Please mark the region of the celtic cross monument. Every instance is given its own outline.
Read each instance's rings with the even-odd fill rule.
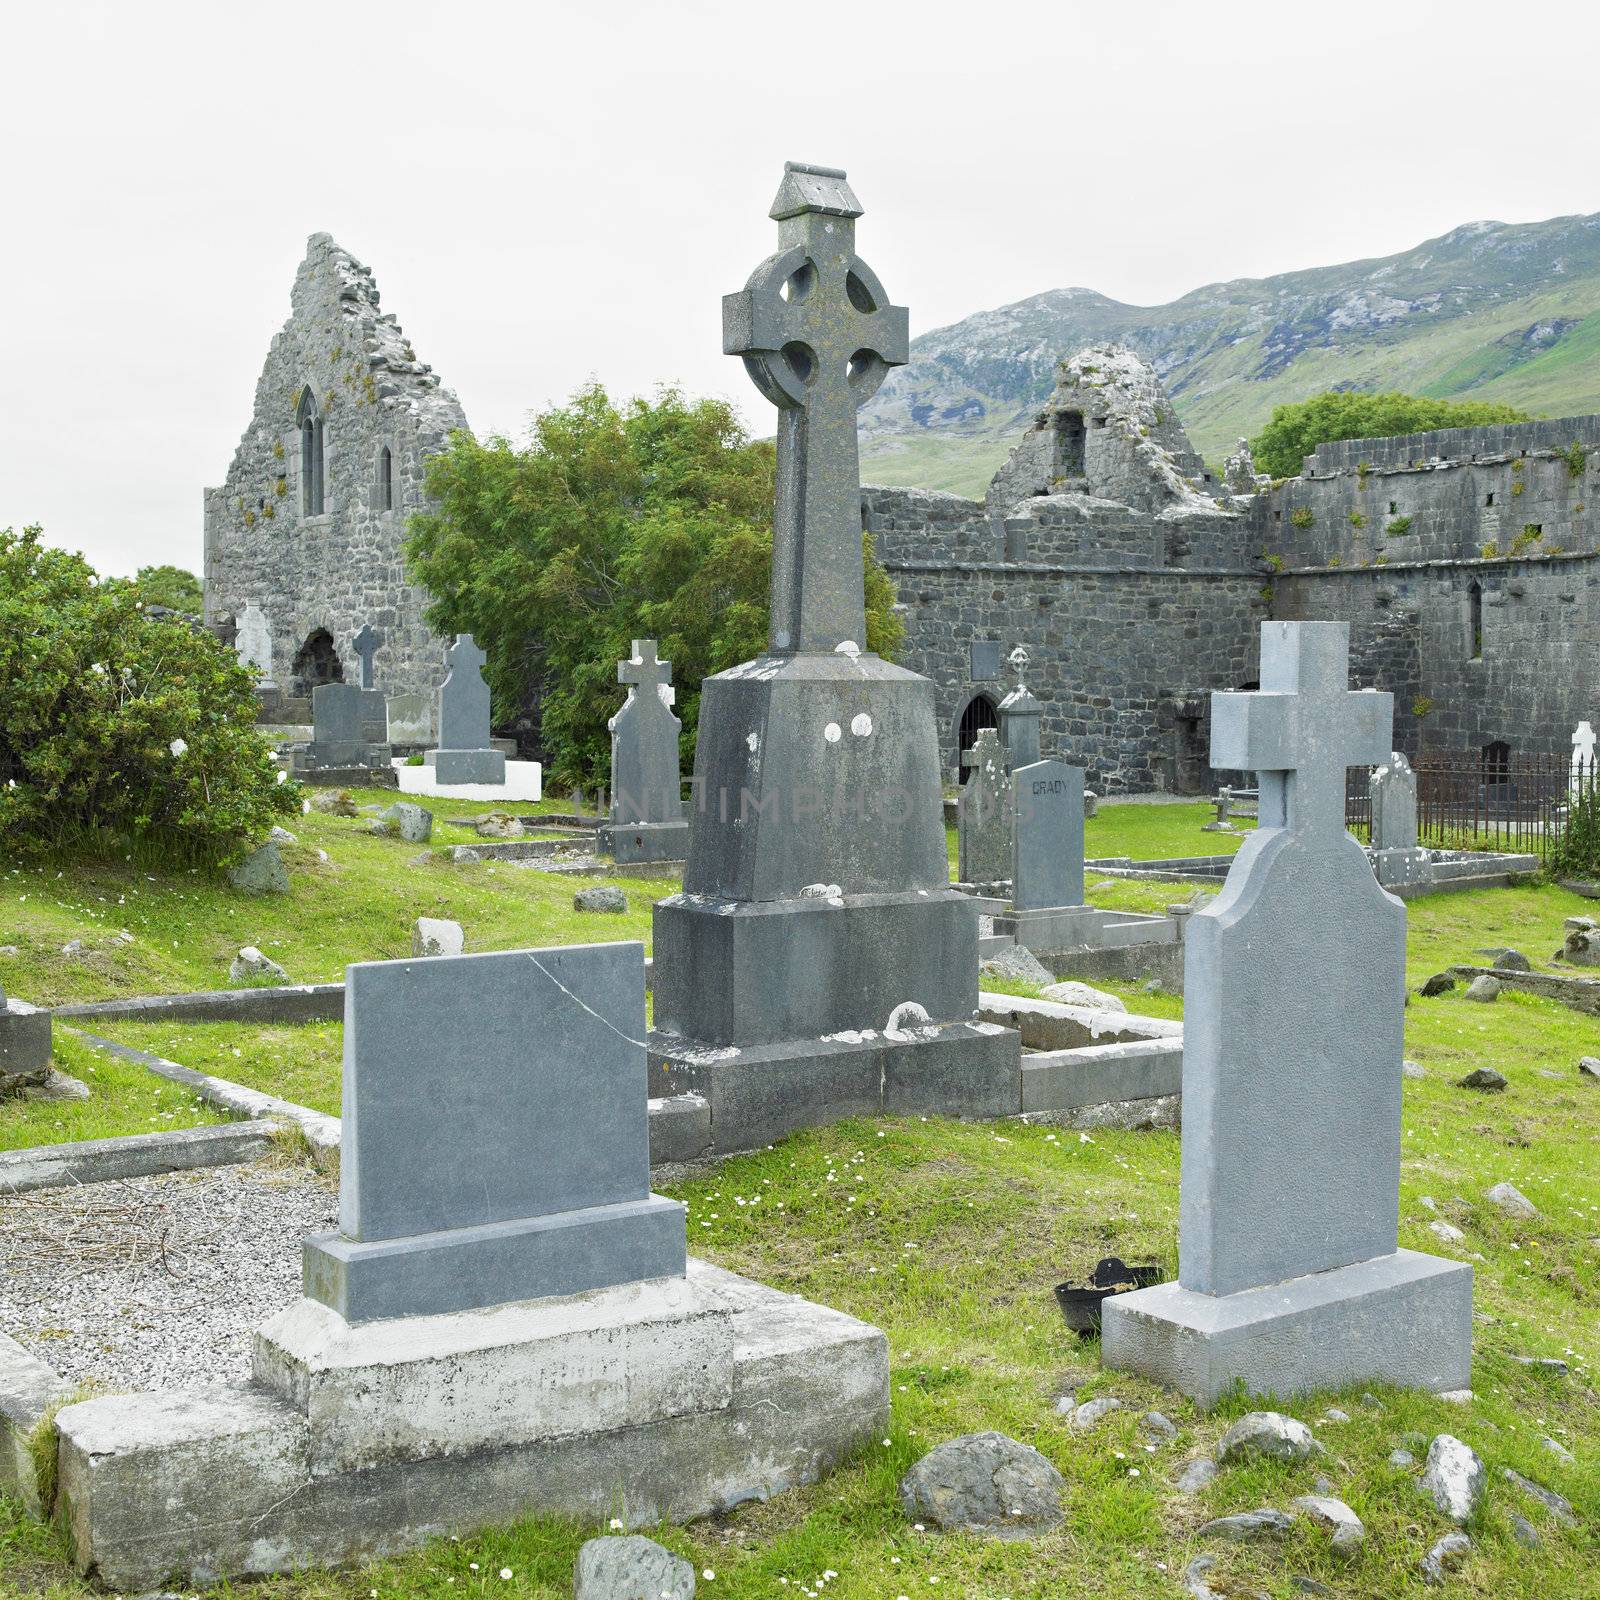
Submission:
[[[925,1024],[928,1049],[1014,1051],[967,1026],[977,1007],[976,905],[949,888],[932,683],[867,651],[856,411],[908,352],[907,318],[854,248],[861,209],[842,171],[789,163],[773,208],[779,247],[724,304],[724,352],[740,357],[758,390],[779,409],[769,643],[765,655],[708,678],[702,689],[685,891],[655,907],[653,1060],[671,1085],[710,1094],[717,1128],[719,1084],[728,1086],[719,1136],[756,1143],[849,1106],[874,1110],[887,1095],[884,1030],[914,1016]]]

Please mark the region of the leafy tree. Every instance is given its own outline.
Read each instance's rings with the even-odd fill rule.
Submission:
[[[1483,402],[1462,402],[1434,399],[1397,392],[1378,393],[1328,391],[1301,402],[1276,406],[1269,423],[1250,443],[1257,468],[1279,478],[1299,475],[1305,458],[1320,443],[1349,439],[1387,437],[1442,428],[1528,421],[1527,414],[1509,406]]]
[[[173,564],[142,566],[133,581],[146,605],[160,605],[183,613],[199,615],[203,608],[203,589],[201,581],[195,574]]]
[[[162,857],[191,863],[225,861],[245,854],[278,817],[298,809],[297,785],[281,784],[267,745],[255,730],[256,701],[250,675],[214,636],[179,622],[149,617],[137,585],[100,579],[80,554],[44,547],[38,527],[0,530],[0,836],[9,855],[75,849],[105,854],[137,848]]]
[[[686,768],[692,761],[702,679],[761,652],[766,644],[775,454],[771,441],[751,441],[726,402],[688,399],[672,388],[617,407],[597,383],[533,419],[531,440],[520,450],[502,436],[479,441],[462,432],[429,464],[427,487],[438,509],[413,517],[408,534],[409,573],[434,596],[426,618],[439,633],[471,632],[486,653],[497,722],[505,724],[536,704],[555,783],[594,782],[609,772],[607,720],[622,703],[615,670],[634,638],[653,637],[673,668]],[[866,548],[867,649],[889,656],[900,641],[892,585]]]

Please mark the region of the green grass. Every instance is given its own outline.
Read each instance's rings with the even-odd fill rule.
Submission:
[[[1422,1594],[1415,1562],[1448,1527],[1386,1458],[1405,1433],[1454,1432],[1484,1455],[1494,1481],[1469,1564],[1447,1593],[1521,1600],[1574,1600],[1591,1593],[1600,1543],[1600,1411],[1593,1378],[1600,1359],[1600,1089],[1576,1078],[1575,1056],[1594,1052],[1600,1025],[1553,1002],[1509,992],[1487,1007],[1453,994],[1409,1005],[1406,1050],[1429,1074],[1405,1083],[1401,1244],[1450,1253],[1426,1228],[1435,1215],[1462,1227],[1477,1272],[1475,1403],[1463,1409],[1426,1396],[1380,1390],[1381,1412],[1350,1392],[1293,1403],[1331,1451],[1319,1466],[1233,1468],[1192,1502],[1167,1487],[1185,1455],[1210,1448],[1240,1405],[1206,1418],[1179,1397],[1099,1366],[1096,1347],[1068,1334],[1049,1296],[1053,1283],[1086,1273],[1103,1253],[1175,1267],[1178,1137],[898,1119],[843,1123],[728,1162],[681,1184],[694,1253],[872,1321],[890,1337],[892,1420],[881,1438],[819,1484],[688,1527],[646,1530],[716,1575],[700,1581],[701,1596],[783,1600],[804,1588],[840,1600],[940,1594],[981,1600],[1180,1596],[1182,1567],[1204,1549],[1218,1557],[1212,1581],[1288,1599],[1290,1576],[1309,1576],[1344,1597]],[[1068,1478],[1063,1531],[1035,1543],[997,1544],[914,1532],[899,1511],[894,1488],[903,1470],[939,1440],[992,1427],[1039,1447]],[[601,1529],[535,1519],[343,1575],[314,1573],[250,1587],[263,1600],[566,1596],[577,1543]],[[336,1110],[339,1028],[149,1025],[117,1034],[190,1064]],[[1512,944],[1537,961],[1556,947],[1562,918],[1585,904],[1553,886],[1435,896],[1410,904],[1410,984],[1484,945]],[[1205,1518],[1307,1493],[1319,1469],[1368,1524],[1368,1546],[1355,1564],[1340,1566],[1309,1528],[1276,1545],[1238,1548],[1197,1539]],[[54,1534],[0,1508],[0,1592],[88,1600]],[[1584,1526],[1564,1531],[1500,1479],[1508,1465],[1568,1496]],[[1115,1393],[1126,1407],[1089,1433],[1073,1434],[1053,1408],[1067,1387],[1083,1398]],[[1505,1178],[1539,1206],[1539,1218],[1514,1223],[1482,1198]],[[1180,1426],[1178,1445],[1147,1453],[1136,1418],[1154,1405]],[[1504,1095],[1484,1098],[1453,1083],[1476,1064],[1494,1065],[1511,1081]],[[1564,1356],[1574,1375],[1552,1381],[1512,1362],[1512,1355]],[[1511,1539],[1512,1513],[1527,1515],[1545,1535],[1542,1551],[1529,1553]],[[1105,984],[1173,1015],[1181,1003]],[[1540,1445],[1549,1435],[1578,1457],[1564,1466]],[[1348,1424],[1321,1420],[1329,1403],[1351,1414]],[[85,1075],[85,1054],[70,1046],[64,1059]]]

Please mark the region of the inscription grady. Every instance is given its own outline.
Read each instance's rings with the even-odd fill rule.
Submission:
[[[1032,785],[1031,793],[1036,796],[1043,794],[1060,794],[1065,792],[1066,785],[1063,779],[1037,779]]]

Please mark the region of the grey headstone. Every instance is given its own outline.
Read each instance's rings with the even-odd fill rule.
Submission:
[[[353,768],[372,764],[378,757],[371,738],[373,709],[369,695],[354,684],[335,682],[315,686],[312,693],[313,739],[301,754],[299,764],[311,768]]]
[[[306,1240],[305,1291],[352,1321],[440,1313],[684,1273],[685,1226],[682,1206],[650,1196],[642,945],[618,943],[350,965],[346,978],[340,1232]],[[443,1115],[436,1093],[441,1071],[450,1072],[450,1108]]]
[[[445,653],[448,673],[439,691],[438,744],[441,750],[487,750],[490,746],[490,693],[481,671],[487,659],[470,634],[460,634]]]
[[[1084,901],[1083,843],[1084,839],[1083,797],[1085,770],[1057,761],[1040,761],[1013,769],[1014,849],[1012,880],[1012,906],[1018,911],[1082,905]]]
[[[374,688],[374,658],[376,651],[384,642],[384,635],[365,623],[352,640],[352,645],[360,661],[360,688],[370,690]]]
[[[1041,760],[1041,728],[1043,707],[1027,688],[1024,679],[1029,660],[1027,649],[1019,644],[1007,658],[1014,675],[1013,687],[1001,702],[998,713],[1001,738],[1012,770]]]
[[[1347,687],[1348,625],[1339,622],[1262,624],[1261,692],[1213,695],[1212,765],[1260,774],[1260,827],[1242,844],[1220,897],[1189,920],[1186,936],[1185,1119],[1180,1192],[1180,1283],[1203,1294],[1224,1295],[1393,1253],[1397,1240],[1405,922],[1404,905],[1379,888],[1363,851],[1344,829],[1345,768],[1388,755],[1393,697]],[[1341,931],[1334,949],[1317,932],[1332,926]],[[1272,1181],[1272,1173],[1293,1174],[1293,1183]]]
[[[434,698],[418,692],[390,696],[386,703],[387,742],[397,745],[416,745],[429,744],[434,741]]]
[[[609,819],[612,826],[684,822],[679,745],[682,724],[672,711],[671,663],[658,660],[655,639],[633,640],[630,660],[618,663],[617,682],[630,685],[625,703],[607,724],[612,735],[611,802]]]
[[[257,667],[261,673],[263,686],[271,686],[273,674],[273,651],[270,625],[264,613],[256,603],[250,601],[238,618],[234,647],[241,665]]]
[[[979,729],[972,748],[962,754],[962,764],[971,771],[960,792],[957,804],[958,876],[965,883],[994,883],[1009,879],[1012,872],[1012,787],[997,729]]]
[[[1418,797],[1416,776],[1403,752],[1392,752],[1387,763],[1376,768],[1368,782],[1372,816],[1371,843],[1375,849],[1415,849],[1418,841],[1417,805]]]

